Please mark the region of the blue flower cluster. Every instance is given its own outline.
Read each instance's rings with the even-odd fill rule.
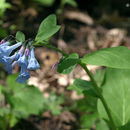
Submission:
[[[34,48],[30,48],[26,47],[23,45],[22,46],[22,42],[19,42],[11,46],[10,47],[10,42],[8,41],[2,40],[0,43],[0,63],[1,63],[5,65],[5,70],[10,74],[12,74],[12,71],[15,65],[18,64],[21,70],[20,69],[20,74],[16,80],[17,82],[21,83],[25,83],[30,77],[30,70],[35,70],[39,68],[40,68],[40,66],[38,62],[35,57],[34,52]],[[20,50],[16,52],[12,55],[11,56],[12,52],[17,48],[19,47],[21,46]]]

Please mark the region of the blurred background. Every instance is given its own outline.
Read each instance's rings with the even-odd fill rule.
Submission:
[[[36,48],[35,50],[36,56],[42,68],[34,72],[31,72],[32,75],[27,84],[21,85],[15,82],[17,74],[9,75],[4,71],[4,67],[0,63],[0,130],[75,130],[108,130],[106,123],[98,118],[96,107],[97,99],[87,96],[84,97],[78,90],[70,90],[73,88],[71,85],[75,78],[81,78],[89,81],[89,78],[82,69],[78,65],[76,68],[70,75],[65,75],[59,74],[54,70],[51,69],[52,65],[61,59],[61,55],[47,48]],[[130,0],[84,0],[0,0],[0,40],[11,34],[14,35],[17,31],[21,31],[25,33],[27,38],[35,38],[39,25],[44,18],[53,13],[57,15],[57,22],[61,27],[60,31],[53,36],[50,40],[50,43],[68,53],[72,53],[76,52],[79,53],[80,57],[88,53],[102,48],[118,46],[124,45],[130,49]],[[94,66],[88,66],[89,68],[100,85],[105,71],[100,67]],[[20,69],[16,66],[13,73],[18,73]]]

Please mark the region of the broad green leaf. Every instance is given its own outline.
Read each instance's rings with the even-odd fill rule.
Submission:
[[[16,39],[21,42],[24,42],[25,40],[25,36],[23,32],[18,31],[16,34]]]
[[[75,67],[78,61],[78,54],[76,53],[74,53],[62,59],[58,65],[57,71],[60,73],[65,74],[69,74]]]
[[[86,64],[95,65],[102,66],[106,66],[111,68],[115,68],[130,69],[130,50],[127,48],[123,46],[119,46],[121,47],[115,47],[102,49],[91,53],[87,54],[82,58],[82,62]]]
[[[7,83],[7,85],[12,91],[17,93],[17,91],[19,91],[25,87],[26,85],[25,84],[21,84],[15,81],[18,76],[18,74],[13,74],[8,76],[6,81]]]
[[[11,106],[14,111],[19,112],[19,115],[22,117],[27,117],[31,114],[40,114],[38,113],[42,110],[43,106],[43,98],[42,94],[39,89],[33,86],[27,86],[27,87],[19,89],[20,90],[16,92],[11,96],[10,97],[10,102]],[[18,85],[17,87],[19,87]]]
[[[94,88],[93,87],[93,83],[92,82],[80,79],[77,78],[77,80],[76,78],[73,84],[73,85],[70,86],[69,89],[74,90],[75,90],[80,94],[84,93],[86,95],[95,96],[93,97],[98,97],[98,96]]]
[[[105,121],[101,119],[96,123],[96,130],[109,130],[109,128]]]
[[[92,128],[92,127],[97,119],[98,118],[98,114],[96,113],[91,113],[93,114],[88,114],[81,117],[80,122],[81,128]]]
[[[41,42],[41,41],[49,39],[49,38],[57,32],[60,28],[60,26],[58,25],[56,25],[56,17],[53,13],[52,15],[50,15],[46,18],[44,19],[40,25],[38,32],[35,39],[36,41]]]
[[[130,120],[128,123],[123,126],[119,127],[118,130],[130,130]]]
[[[73,107],[72,106],[72,110],[80,111],[81,112],[90,113],[97,112],[97,98],[90,96],[86,95],[85,94],[83,98],[73,102],[75,102],[75,103]]]
[[[103,85],[102,87],[103,91],[103,95],[110,110],[111,111],[112,117],[116,125],[117,126],[119,127],[125,125],[130,119],[130,70],[124,69],[126,70],[118,69],[112,69],[108,68],[106,71],[104,84]],[[103,106],[100,100],[98,102],[98,109],[100,116],[107,120],[108,120],[108,116],[107,116]]]
[[[15,81],[17,76],[18,76],[17,74],[13,74],[13,75],[8,76],[7,80],[7,84],[9,91],[4,91],[5,95],[5,98],[11,106],[12,110],[15,111],[15,115],[16,113],[20,113],[16,115],[20,116],[18,118],[30,116],[28,115],[33,114],[37,114],[42,110],[43,106],[43,98],[42,94],[39,89],[33,86],[27,86],[27,84],[20,84]]]
[[[98,86],[101,86],[103,82],[104,78],[105,69],[98,69],[94,75],[94,78],[97,83]]]

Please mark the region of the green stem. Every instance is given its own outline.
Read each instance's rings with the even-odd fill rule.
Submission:
[[[112,126],[112,130],[117,130],[117,129],[114,123],[113,119],[111,115],[111,113],[105,100],[100,90],[100,89],[97,84],[94,78],[93,77],[93,76],[89,70],[88,69],[86,65],[87,64],[82,63],[80,59],[78,63],[78,64],[84,69],[90,78],[93,83],[94,87],[98,94],[101,101],[103,105],[110,120]],[[44,46],[54,50],[61,53],[63,56],[67,56],[70,55],[61,50],[51,45],[47,44],[44,45]]]
[[[45,42],[42,43],[41,41],[40,43],[36,43],[32,46],[38,47],[39,46],[44,46],[51,49],[56,51],[60,53],[64,56],[68,56],[68,54],[61,50],[57,48],[52,45],[48,44],[43,43]]]
[[[90,78],[93,83],[94,87],[96,90],[99,96],[100,100],[101,100],[103,105],[110,120],[112,126],[112,130],[117,130],[116,126],[115,125],[112,117],[110,111],[106,102],[100,90],[100,89],[97,84],[94,78],[93,77],[92,73],[89,71],[86,65],[87,64],[85,64],[80,61],[79,60],[79,65],[84,69]]]

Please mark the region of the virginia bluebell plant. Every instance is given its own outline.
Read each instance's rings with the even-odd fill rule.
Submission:
[[[26,45],[25,43],[19,42],[15,44],[10,46],[10,42],[5,40],[1,40],[0,45],[0,63],[4,64],[5,66],[5,70],[10,74],[12,74],[12,71],[15,65],[18,64],[18,66],[19,66],[21,70],[20,69],[20,74],[16,80],[17,82],[21,83],[25,83],[30,77],[30,70],[35,70],[39,68],[40,68],[40,66],[38,62],[35,57],[34,50],[35,49],[31,46]],[[19,47],[21,46],[21,47],[18,52],[17,50],[14,54],[13,52]]]

